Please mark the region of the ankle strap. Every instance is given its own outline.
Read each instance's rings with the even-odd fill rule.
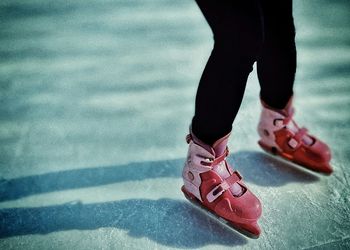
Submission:
[[[186,141],[188,145],[192,139],[192,138],[191,134],[187,134],[186,137]]]
[[[203,165],[212,167],[217,165],[221,162],[224,161],[229,154],[229,150],[227,146],[226,146],[225,150],[223,154],[213,159],[208,158],[207,160],[209,161],[201,161],[201,165],[202,163]]]

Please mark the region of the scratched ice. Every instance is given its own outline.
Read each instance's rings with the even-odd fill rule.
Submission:
[[[79,0],[75,1],[13,0],[0,2],[0,141],[0,249],[229,249],[233,248],[254,249],[306,249],[311,248],[338,249],[350,247],[350,98],[350,29],[349,2],[340,0],[308,1],[297,0],[294,4],[297,33],[298,65],[295,88],[296,119],[313,133],[329,143],[333,150],[334,175],[328,177],[315,174],[281,163],[266,156],[257,146],[258,84],[255,71],[251,74],[242,106],[234,126],[229,145],[232,153],[229,160],[243,175],[247,183],[263,202],[263,216],[260,222],[263,232],[259,240],[251,240],[230,232],[191,207],[179,191],[182,183],[180,174],[187,148],[184,138],[194,110],[194,99],[198,81],[212,46],[211,32],[194,1],[151,0],[147,1],[123,0],[118,1]]]

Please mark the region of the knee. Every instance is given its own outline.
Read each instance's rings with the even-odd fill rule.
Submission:
[[[290,17],[285,20],[281,21],[278,25],[275,24],[270,26],[266,28],[265,33],[264,40],[264,44],[275,46],[279,47],[279,46],[291,48],[295,48],[295,43],[296,31],[293,19],[293,17]]]
[[[262,43],[262,35],[256,30],[246,30],[236,31],[228,27],[218,32],[214,33],[214,49],[221,52],[225,57],[230,57],[232,61],[237,60],[243,63],[245,61],[250,63],[254,63],[261,47]]]

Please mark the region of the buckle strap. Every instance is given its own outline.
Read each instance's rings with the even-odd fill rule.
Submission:
[[[300,141],[304,135],[307,135],[305,134],[309,131],[307,129],[303,127],[304,128],[302,128],[295,134],[294,138],[298,141]]]
[[[229,154],[229,150],[227,146],[226,146],[225,150],[222,155],[219,156],[215,158],[207,158],[206,161],[201,161],[200,163],[205,166],[209,166],[211,167],[217,165],[226,158]],[[186,138],[186,142],[189,144],[193,139],[191,134],[187,134]]]
[[[308,130],[307,129],[303,127],[304,128],[302,128],[288,141],[288,145],[292,148],[295,149],[299,147],[302,143],[302,137],[307,134]]]
[[[201,165],[202,164],[206,166],[212,166],[210,167],[218,165],[220,162],[224,161],[229,154],[229,150],[227,146],[226,146],[225,150],[222,155],[219,156],[213,159],[206,159],[209,161],[201,161]]]
[[[292,111],[291,109],[288,115],[287,115],[283,118],[278,118],[273,121],[273,124],[276,126],[286,126],[293,118],[295,112],[293,107]]]
[[[229,150],[227,146],[226,146],[225,150],[222,155],[218,156],[220,157],[215,158],[211,164],[211,166],[214,166],[218,164],[222,161],[226,159],[225,158],[229,155]]]
[[[213,202],[215,200],[235,183],[241,180],[242,178],[242,177],[238,171],[234,171],[232,175],[227,178],[222,182],[215,187],[208,193],[206,197],[209,202]]]

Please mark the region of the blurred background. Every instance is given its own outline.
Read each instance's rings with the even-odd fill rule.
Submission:
[[[182,180],[180,175],[187,150],[185,138],[194,110],[194,100],[198,82],[213,44],[211,32],[195,1],[187,0],[113,0],[44,1],[40,0],[2,0],[0,6],[0,249],[7,249],[205,249],[227,249],[235,247],[246,249],[318,249],[345,249],[350,247],[350,84],[350,2],[346,0],[294,0],[294,15],[297,34],[298,65],[295,87],[296,120],[329,144],[333,151],[334,175],[326,177],[278,161],[262,153],[257,144],[256,127],[259,113],[258,84],[255,69],[251,74],[242,106],[234,124],[229,146],[232,152],[229,160],[243,175],[247,183],[265,205],[260,224],[264,232],[259,240],[251,240],[227,230],[192,208],[184,198],[180,190]]]

